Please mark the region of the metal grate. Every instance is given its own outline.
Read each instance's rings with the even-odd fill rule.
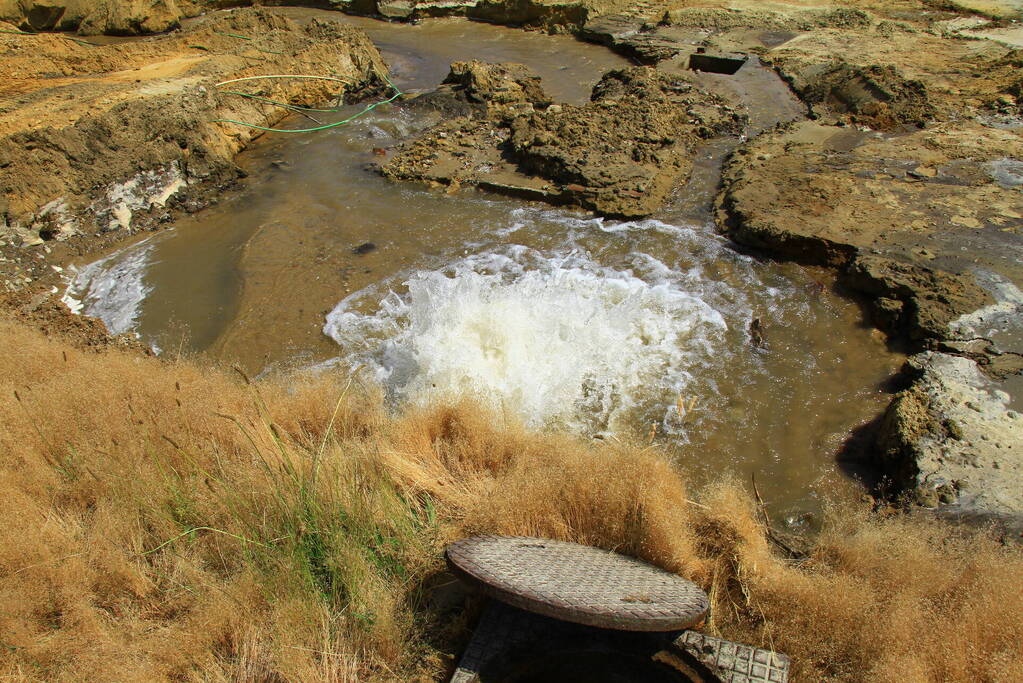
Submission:
[[[790,664],[789,658],[779,653],[743,645],[693,631],[686,631],[677,638],[672,645],[688,653],[710,669],[723,683],[785,683],[788,679]]]

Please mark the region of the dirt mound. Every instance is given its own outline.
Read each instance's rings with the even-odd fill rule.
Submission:
[[[186,186],[205,181],[222,181],[236,177],[233,155],[259,133],[245,127],[213,120],[229,119],[269,126],[282,119],[287,110],[247,98],[220,92],[212,86],[219,81],[259,74],[331,74],[342,81],[275,79],[237,85],[238,90],[281,102],[313,102],[348,95],[380,80],[385,68],[374,46],[362,31],[340,23],[316,21],[302,28],[290,20],[261,10],[241,10],[204,21],[189,29],[153,41],[89,48],[51,36],[30,37],[38,51],[29,49],[19,36],[0,42],[6,53],[0,75],[17,74],[1,86],[9,106],[0,112],[0,175],[2,232],[28,243],[80,233],[140,227],[137,220],[155,207],[161,207]],[[56,64],[61,76],[45,78]],[[226,34],[250,37],[246,41]]]
[[[519,65],[473,65],[456,65],[442,93],[487,106],[474,108],[472,114],[441,124],[416,141],[405,145],[382,170],[389,178],[433,181],[450,185],[467,183],[555,202],[576,204],[610,216],[638,217],[648,215],[661,205],[670,187],[689,173],[692,147],[703,139],[739,132],[743,119],[719,97],[701,89],[685,76],[662,74],[645,66],[610,72],[594,87],[591,103],[581,106],[549,104],[533,77],[525,77]]]

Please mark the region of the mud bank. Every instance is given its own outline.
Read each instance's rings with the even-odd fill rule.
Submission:
[[[5,81],[0,117],[0,234],[5,250],[8,290],[30,283],[40,275],[22,249],[47,242],[46,253],[54,243],[81,236],[116,235],[147,229],[167,220],[170,207],[195,208],[214,188],[239,177],[233,156],[261,132],[255,129],[216,120],[227,119],[273,127],[289,110],[267,104],[266,99],[295,104],[336,101],[382,86],[386,69],[375,47],[362,31],[339,23],[315,20],[304,27],[263,10],[241,10],[211,17],[181,31],[150,40],[103,46],[80,45],[55,36],[0,36],[4,57],[0,71]],[[330,74],[331,80],[271,79],[233,86],[262,100],[228,93],[216,83],[259,74]]]

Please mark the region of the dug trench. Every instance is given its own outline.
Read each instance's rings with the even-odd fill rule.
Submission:
[[[174,230],[80,263],[65,297],[118,332],[132,330],[160,349],[187,348],[259,376],[295,367],[360,366],[399,405],[429,400],[449,392],[484,393],[500,402],[497,407],[537,428],[568,428],[599,439],[635,432],[677,450],[677,460],[707,479],[728,470],[748,481],[753,472],[779,523],[812,528],[827,495],[856,495],[830,457],[850,429],[880,410],[887,396],[877,388],[901,361],[860,323],[856,307],[826,291],[827,274],[758,262],[729,248],[709,223],[720,164],[740,133],[800,114],[800,105],[769,70],[752,66],[734,81],[760,101],[738,113],[723,103],[735,89],[716,76],[665,75],[634,67],[601,48],[554,37],[454,22],[425,22],[417,27],[364,24],[382,45],[395,82],[407,95],[337,130],[260,140],[238,159],[249,175],[240,192],[222,196],[218,205],[176,222]],[[589,154],[600,145],[599,165],[610,186],[595,193],[579,184],[596,178],[584,168],[558,203],[592,197],[619,214],[658,210],[652,217],[616,220],[521,201],[533,183],[563,184],[521,174],[495,152],[507,113],[535,111],[538,124],[557,127],[559,107],[568,127],[583,130],[621,121],[601,139],[576,135],[570,148]],[[386,179],[362,167],[375,161],[385,175],[433,143],[438,165],[459,170],[459,181]],[[471,62],[451,62],[452,55],[465,54],[526,61],[537,69]],[[551,53],[578,58],[575,70],[549,63]],[[645,177],[658,185],[659,198],[640,191]],[[535,154],[557,168],[557,148]],[[678,141],[660,150],[666,127]],[[586,105],[593,83],[604,99]],[[323,13],[288,10],[289,16],[322,17]],[[487,193],[472,190],[476,177],[485,180]],[[712,460],[693,457],[707,450],[720,454]],[[632,112],[639,99],[656,105]]]
[[[876,483],[877,500],[922,506],[946,516],[1019,525],[1020,502],[1019,321],[1020,140],[1013,77],[1018,54],[1001,42],[957,40],[929,29],[955,15],[871,8],[858,13],[766,12],[743,19],[708,2],[708,8],[668,12],[653,30],[634,17],[611,15],[589,26],[588,35],[657,68],[603,63],[591,81],[604,72],[589,102],[557,92],[523,67],[466,62],[453,65],[444,85],[406,94],[394,107],[414,125],[357,143],[348,171],[373,159],[408,199],[465,222],[487,212],[500,232],[505,215],[518,209],[533,256],[550,257],[550,232],[571,223],[573,232],[624,230],[619,246],[585,237],[573,245],[610,254],[611,261],[568,265],[583,290],[608,271],[646,277],[622,254],[683,247],[720,261],[716,279],[753,279],[767,288],[804,290],[847,321],[818,331],[825,338],[843,333],[847,363],[874,364],[866,386],[880,382],[898,356],[886,355],[830,287],[861,301],[869,320],[910,356],[901,377],[903,388],[883,411],[877,392],[855,393],[834,408],[847,420],[814,450],[832,459],[853,425],[870,421],[844,449]],[[207,215],[224,210],[224,219],[303,155],[264,138],[251,145],[251,161],[235,155],[254,138],[245,128],[207,123],[217,117],[293,128],[313,125],[251,100],[218,94],[212,83],[265,73],[330,73],[352,84],[282,82],[254,92],[267,99],[305,104],[343,96],[387,98],[384,61],[364,34],[304,10],[250,10],[210,15],[167,37],[98,49],[43,35],[11,74],[19,76],[33,63],[50,77],[40,91],[31,77],[13,80],[2,159],[8,311],[33,324],[96,347],[105,344],[103,331],[60,310],[66,267],[122,253],[127,234],[175,226],[175,233],[199,235]],[[437,248],[431,270],[464,268],[486,287],[487,272],[450,258],[467,240],[447,225],[401,247],[401,235],[344,233],[345,264],[379,271],[332,281],[308,316],[336,304],[342,286],[364,295],[335,317],[371,327],[379,310],[366,307],[374,282],[389,287],[424,265],[408,255]],[[244,312],[275,291],[258,282],[282,277],[271,256],[289,242],[262,228],[225,244],[226,252],[243,246],[246,256],[220,265],[248,269],[229,284],[221,304]],[[207,353],[257,372],[295,352],[263,348],[248,358],[237,351],[266,335],[260,324],[210,332]],[[726,320],[734,330],[725,347],[797,346],[808,342],[784,313],[777,323],[746,313]],[[689,57],[707,53],[752,55],[734,75],[693,73]],[[601,222],[563,207],[553,210],[473,193],[470,186],[590,210],[613,219]],[[338,356],[317,327],[298,348],[311,363]],[[202,237],[167,250],[167,269],[189,268]],[[685,230],[711,221],[750,255]],[[512,270],[537,268],[504,251],[513,269],[495,273],[549,304]],[[695,443],[742,453],[741,436]],[[467,290],[444,291],[425,278],[425,296],[463,296]],[[954,63],[984,76],[947,82]],[[838,46],[848,49],[844,65],[823,58]],[[769,500],[783,499],[782,488],[760,480]],[[8,50],[24,50],[26,37],[4,37]],[[309,250],[283,251],[284,261],[310,258]],[[301,324],[308,318],[284,316],[273,326]],[[850,379],[840,374],[823,383],[825,391]],[[387,124],[387,111],[358,131]],[[941,64],[920,64],[924,54],[940,54]],[[160,135],[139,138],[137,122]],[[510,243],[489,235],[491,252]],[[400,305],[415,310],[414,287]],[[329,253],[321,258],[330,269],[342,262]],[[418,195],[409,181],[433,184]],[[816,394],[796,394],[795,403],[816,400]],[[278,222],[284,214],[306,208],[285,203]],[[317,288],[301,276],[293,287]],[[368,172],[358,182],[383,183]],[[219,205],[185,217],[215,199]],[[782,87],[777,72],[804,103]],[[501,303],[493,287],[484,300]],[[807,265],[766,264],[767,258]]]

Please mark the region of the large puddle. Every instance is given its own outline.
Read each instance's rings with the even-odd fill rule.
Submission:
[[[419,185],[390,183],[365,168],[378,153],[427,123],[399,107],[381,107],[350,125],[313,134],[264,136],[238,159],[249,175],[245,188],[160,234],[81,267],[70,295],[116,332],[134,331],[160,349],[185,349],[237,364],[253,375],[285,367],[341,365],[382,383],[395,403],[458,393],[473,395],[536,427],[565,427],[605,440],[627,434],[660,440],[697,478],[730,471],[747,480],[755,472],[761,492],[774,510],[796,520],[817,509],[822,494],[854,490],[835,467],[834,453],[855,426],[875,416],[887,400],[878,387],[900,363],[864,326],[857,306],[832,294],[822,274],[783,264],[763,263],[732,250],[709,223],[709,205],[723,148],[704,149],[693,179],[658,216],[645,221],[618,222],[467,190],[448,193]],[[345,18],[368,29],[404,90],[433,88],[446,75],[450,61],[470,58],[527,63],[543,76],[545,88],[558,100],[580,103],[603,71],[626,63],[602,48],[565,38],[447,19],[408,26]],[[741,96],[770,100],[752,113],[755,125],[766,126],[799,112],[772,75],[753,67],[732,82]],[[298,18],[314,16],[315,10],[284,10]]]

